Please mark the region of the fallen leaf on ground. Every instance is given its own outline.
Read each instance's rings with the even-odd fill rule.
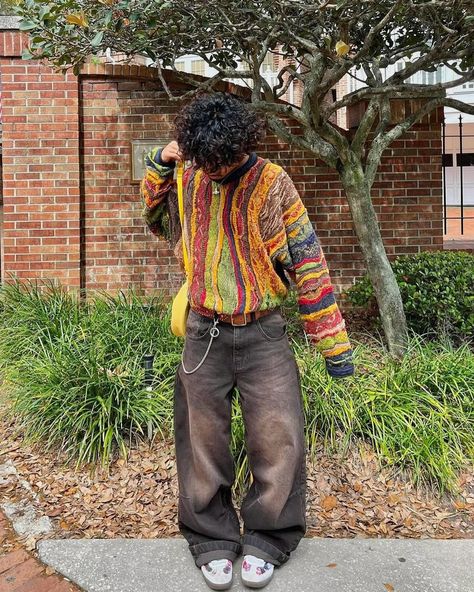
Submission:
[[[1,462],[13,462],[19,476],[10,476],[1,489],[1,496],[10,499],[28,498],[42,515],[51,516],[54,527],[53,533],[37,538],[155,538],[180,536],[177,519],[178,488],[173,440],[136,443],[129,451],[128,459],[118,458],[112,461],[108,471],[99,470],[94,474],[86,467],[75,470],[73,466],[67,465],[59,452],[45,452],[42,447],[26,444],[20,434],[15,434],[15,425],[0,415]],[[399,538],[472,539],[474,535],[474,517],[470,514],[474,497],[474,471],[467,469],[459,476],[460,495],[453,498],[449,496],[442,497],[426,489],[418,488],[389,468],[383,468],[368,443],[358,442],[350,446],[344,455],[325,453],[321,445],[307,463],[307,537],[352,538],[384,537]],[[233,502],[239,509],[243,492],[233,491]],[[31,486],[36,498],[21,485],[22,480]]]
[[[329,511],[333,509],[337,506],[338,502],[336,497],[332,496],[327,496],[322,500],[321,504],[322,508],[326,511]]]

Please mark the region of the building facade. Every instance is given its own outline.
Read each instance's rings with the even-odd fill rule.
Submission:
[[[142,219],[138,183],[143,152],[151,145],[161,145],[172,139],[173,119],[179,106],[170,102],[153,68],[138,65],[106,64],[87,65],[79,77],[59,74],[43,63],[21,60],[21,52],[25,41],[18,30],[0,30],[0,69],[3,117],[2,192],[2,279],[54,279],[73,289],[116,291],[133,287],[144,292],[159,290],[172,295],[182,282],[181,273],[167,244],[148,233]],[[441,146],[441,112],[433,112],[386,151],[373,192],[373,202],[379,221],[388,257],[443,248]],[[301,194],[324,250],[337,293],[348,287],[367,270],[354,230],[349,207],[336,172],[310,154],[290,146],[269,133],[259,153],[286,168]],[[171,73],[167,73],[168,84],[177,92],[188,89]],[[222,89],[244,95],[245,90],[227,83]],[[351,125],[356,126],[360,115],[360,105],[351,114]],[[297,123],[287,121],[297,131]]]

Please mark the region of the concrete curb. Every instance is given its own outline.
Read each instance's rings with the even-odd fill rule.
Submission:
[[[265,589],[270,592],[474,592],[472,569],[474,562],[474,540],[386,539],[304,539],[288,563],[276,570],[274,578]],[[38,543],[40,559],[89,592],[209,592],[200,572],[195,565],[183,538],[151,540],[112,539],[108,540],[45,540]],[[234,565],[234,581],[231,591],[247,591],[239,582],[240,559]]]

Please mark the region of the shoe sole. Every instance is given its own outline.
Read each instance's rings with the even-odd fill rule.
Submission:
[[[210,582],[204,575],[204,579],[209,588],[213,589],[214,590],[224,590],[228,589],[232,586],[233,580],[233,579],[228,583],[221,584],[215,583]]]
[[[246,580],[244,577],[241,577],[241,580],[244,585],[250,588],[255,588],[253,589],[261,588],[265,587],[272,579],[274,574],[272,573],[271,577],[262,582],[255,582]]]

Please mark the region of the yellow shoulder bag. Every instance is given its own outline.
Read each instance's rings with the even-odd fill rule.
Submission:
[[[174,299],[172,305],[171,326],[171,330],[174,335],[178,337],[184,337],[186,333],[186,324],[189,311],[188,288],[188,280],[186,279]],[[189,263],[187,250],[184,235],[184,209],[183,186],[183,182],[184,162],[177,162],[177,182],[178,206],[182,232],[182,246],[183,256],[186,278],[189,278]]]

